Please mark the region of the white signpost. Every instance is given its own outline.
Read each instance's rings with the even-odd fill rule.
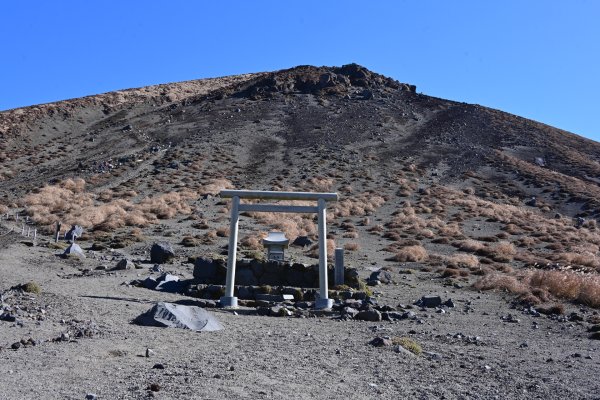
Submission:
[[[245,212],[317,213],[318,218],[319,273],[319,297],[315,303],[315,308],[319,309],[330,308],[334,301],[328,298],[327,252],[326,239],[326,201],[338,201],[337,193],[286,192],[238,190],[222,190],[219,195],[223,198],[232,198],[230,230],[227,265],[226,287],[225,294],[220,300],[221,307],[237,307],[237,299],[234,295],[234,289],[237,249],[239,212]],[[302,206],[271,204],[241,204],[239,199],[299,200],[310,200],[318,202],[316,206]]]

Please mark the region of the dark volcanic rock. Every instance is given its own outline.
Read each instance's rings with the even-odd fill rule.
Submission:
[[[152,245],[150,253],[151,261],[153,263],[161,264],[169,261],[175,257],[175,254],[171,244],[167,242],[159,242]]]

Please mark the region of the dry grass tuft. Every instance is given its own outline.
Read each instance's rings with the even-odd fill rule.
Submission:
[[[23,201],[27,213],[35,223],[41,226],[43,230],[49,233],[53,231],[53,225],[58,221],[62,221],[66,225],[77,224],[89,229],[100,231],[108,231],[127,226],[143,227],[157,222],[161,219],[173,218],[176,214],[191,214],[189,202],[196,197],[195,193],[186,190],[168,193],[144,199],[140,203],[135,203],[122,199],[113,199],[106,191],[98,195],[85,191],[85,182],[81,179],[68,179],[56,185],[46,186],[25,197]]]
[[[414,245],[402,248],[392,257],[388,260],[402,262],[422,262],[427,260],[428,256],[427,250],[423,246],[419,245]]]
[[[359,244],[354,242],[349,242],[351,243],[347,243],[344,245],[344,249],[350,251],[356,251],[360,249],[360,245]]]
[[[474,287],[481,290],[501,289],[516,294],[522,295],[531,294],[544,300],[547,294],[559,299],[585,304],[591,307],[600,308],[600,276],[596,275],[556,270],[550,271],[528,270],[520,272],[507,274],[493,273],[484,276],[475,283]]]

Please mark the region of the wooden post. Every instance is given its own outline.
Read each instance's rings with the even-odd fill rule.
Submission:
[[[24,236],[25,234],[25,226],[26,225],[22,224],[22,229],[21,236]]]
[[[344,252],[343,248],[335,248],[335,261],[334,282],[335,286],[344,285],[345,282],[344,277]]]
[[[56,224],[55,242],[56,244],[59,240],[59,239],[61,228],[61,222],[57,221]]]
[[[30,237],[31,229],[29,226],[27,229],[27,237]]]
[[[234,196],[232,199],[232,203],[230,227],[229,245],[228,249],[227,270],[225,295],[220,298],[220,305],[226,307],[237,307],[237,297],[234,296],[235,272],[236,267],[237,245],[238,233],[240,197]]]

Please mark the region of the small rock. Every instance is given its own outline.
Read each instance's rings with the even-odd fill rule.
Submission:
[[[153,365],[152,369],[165,369],[165,365],[161,363],[157,363]]]
[[[380,269],[380,270],[372,272],[368,280],[371,281],[379,281],[379,282],[384,284],[388,284],[392,282],[392,276],[390,272],[385,270]]]
[[[119,261],[113,269],[114,270],[128,270],[133,269],[135,268],[135,264],[131,261],[127,259],[123,259]]]
[[[449,299],[443,303],[443,305],[449,308],[454,308],[455,306],[454,301],[453,303],[452,299]]]
[[[148,348],[146,348],[145,355],[145,357],[149,358],[150,357],[155,355],[155,353],[152,349]]]
[[[422,354],[426,357],[431,360],[439,360],[443,359],[443,356],[441,354],[434,352],[430,352],[424,351]]]
[[[396,353],[404,355],[404,356],[415,357],[415,353],[414,355],[413,353],[402,346],[399,345],[395,347],[394,350]]]
[[[388,338],[381,337],[377,337],[375,338],[369,342],[369,344],[375,347],[391,346],[393,345],[392,341]]]
[[[292,245],[303,247],[311,246],[314,242],[306,236],[299,236],[293,241]]]
[[[97,395],[92,393],[88,393],[87,395],[86,393],[85,400],[97,400]]]
[[[148,389],[153,392],[157,392],[160,391],[160,385],[156,383],[154,383],[149,385]]]
[[[361,311],[353,317],[357,320],[367,321],[374,322],[378,322],[382,320],[382,316],[380,312],[376,310],[363,310],[365,311]]]
[[[414,304],[416,305],[428,308],[434,308],[440,306],[442,303],[440,296],[434,295],[430,295],[428,296],[424,296]]]
[[[600,340],[600,331],[596,332],[595,332],[590,335],[589,338],[593,340]]]
[[[13,349],[16,350],[20,348],[21,347],[21,343],[20,342],[16,342],[11,345],[12,350]]]

